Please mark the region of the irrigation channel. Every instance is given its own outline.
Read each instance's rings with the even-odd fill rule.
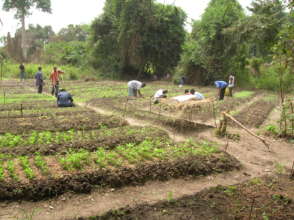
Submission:
[[[0,202],[0,219],[20,219],[29,216],[33,219],[51,220],[54,219],[76,219],[80,217],[88,217],[102,215],[108,211],[128,206],[135,207],[141,204],[155,204],[160,201],[165,201],[171,194],[174,201],[184,196],[191,195],[219,185],[226,186],[237,184],[248,180],[266,175],[275,175],[277,171],[277,165],[282,166],[286,169],[291,169],[293,161],[294,149],[293,144],[287,142],[283,140],[277,140],[269,138],[270,146],[269,152],[261,142],[244,131],[234,126],[229,126],[229,132],[240,135],[240,140],[230,140],[216,137],[214,128],[206,129],[194,132],[193,131],[177,133],[156,122],[137,118],[132,116],[132,114],[128,114],[123,117],[130,126],[152,126],[159,128],[167,133],[174,142],[180,143],[188,139],[209,141],[214,143],[218,143],[219,149],[236,158],[241,164],[241,168],[230,171],[218,173],[214,173],[203,176],[193,177],[188,175],[181,178],[169,178],[165,181],[153,180],[148,181],[143,184],[133,185],[126,185],[122,187],[96,187],[91,190],[91,193],[79,194],[70,191],[48,199],[34,202],[25,200],[15,201],[6,201]],[[78,102],[79,108],[88,111],[93,111],[103,115],[118,114],[106,108],[94,106],[88,103]],[[249,104],[245,103],[238,106],[238,111],[242,111],[249,105],[258,100],[261,96],[256,96]],[[18,86],[16,81],[9,81],[5,87],[12,89]],[[24,88],[31,92],[35,90],[29,82]],[[258,132],[258,128],[251,128],[254,132]],[[265,120],[270,120],[267,116]]]

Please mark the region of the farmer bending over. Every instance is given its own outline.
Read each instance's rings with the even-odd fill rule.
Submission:
[[[228,83],[224,81],[215,81],[215,85],[218,89],[219,90],[218,94],[219,96],[219,100],[223,100],[224,99],[225,91],[228,85]]]
[[[43,87],[44,81],[43,83],[43,78],[42,67],[38,67],[38,72],[35,74],[36,84],[37,89],[38,93],[42,93]]]
[[[54,67],[52,72],[50,76],[50,79],[52,83],[52,89],[51,94],[56,96],[57,97],[59,90],[59,78],[60,74],[65,73],[62,71],[57,69],[57,67]]]
[[[162,98],[167,98],[167,96],[168,90],[159,89],[155,94],[154,97],[154,104],[156,104],[160,102],[158,101]]]
[[[65,90],[66,89],[61,89],[57,96],[57,103],[58,107],[72,107],[74,106],[73,101],[72,95]]]
[[[128,96],[135,97],[140,96],[138,97],[143,97],[140,91],[140,89],[146,86],[146,84],[142,82],[135,80],[133,80],[128,82]]]

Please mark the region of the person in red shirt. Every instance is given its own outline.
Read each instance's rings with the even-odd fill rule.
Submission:
[[[62,71],[57,69],[57,67],[54,67],[52,72],[50,76],[50,79],[52,83],[52,87],[51,94],[56,96],[56,98],[59,91],[59,82],[60,74],[65,73]]]

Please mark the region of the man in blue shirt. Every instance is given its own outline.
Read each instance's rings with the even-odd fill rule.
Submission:
[[[74,106],[73,101],[72,95],[65,90],[66,89],[61,89],[58,94],[57,97],[57,103],[58,107],[72,107]]]
[[[44,81],[43,83],[43,80],[42,67],[38,67],[38,71],[35,75],[36,82],[36,86],[38,91],[38,93],[42,93]]]
[[[215,81],[215,85],[219,90],[219,100],[223,100],[224,99],[225,91],[228,85],[228,83],[224,81]]]

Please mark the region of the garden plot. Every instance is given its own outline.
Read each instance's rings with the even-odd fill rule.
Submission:
[[[143,204],[136,207],[130,208],[129,207],[111,211],[102,216],[91,217],[87,218],[80,217],[79,220],[93,219],[106,220],[149,219],[166,219],[170,220],[187,219],[263,219],[289,220],[294,219],[294,205],[293,201],[294,197],[294,182],[287,176],[277,176],[271,177],[255,178],[240,184],[226,187],[220,186],[208,189],[193,195],[174,200],[172,192],[167,195],[167,201],[157,203],[153,205]]]
[[[215,145],[207,142],[198,143],[188,142],[176,144],[166,140],[159,139],[149,140],[147,139],[139,144],[127,144],[118,146],[111,150],[106,150],[100,147],[97,151],[91,152],[86,150],[74,151],[69,151],[67,154],[58,156],[43,156],[37,153],[34,157],[23,156],[8,160],[2,161],[0,165],[0,200],[15,200],[22,199],[37,200],[62,194],[69,191],[80,193],[90,192],[94,186],[113,187],[115,188],[130,185],[134,185],[143,184],[150,180],[165,180],[187,176],[196,176],[222,172],[240,168],[240,164],[237,160],[226,153],[219,151]]]
[[[0,154],[5,155],[25,156],[30,155],[34,155],[36,151],[43,155],[47,155],[66,154],[70,148],[70,151],[84,149],[92,152],[99,148],[112,149],[120,145],[129,144],[138,144],[142,142],[146,139],[153,139],[160,138],[163,140],[168,139],[167,133],[159,129],[151,127],[145,127],[123,126],[125,127],[111,128],[103,128],[96,130],[85,131],[72,129],[68,131],[60,132],[43,131],[37,132],[33,132],[27,135],[15,135],[8,133],[0,137]]]
[[[81,114],[85,113],[94,112],[92,111],[81,107],[69,108],[61,108],[55,107],[57,108],[43,108],[29,109],[25,109],[25,110],[21,108],[16,110],[4,111],[0,111],[0,118],[28,118],[32,117],[51,116],[66,115]]]
[[[19,103],[1,104],[0,105],[0,112],[5,111],[13,111],[30,110],[35,110],[47,108],[56,108],[57,106],[56,101],[46,101],[42,100],[36,101],[31,100],[33,101],[27,101]]]
[[[49,131],[64,131],[69,130],[74,127],[77,130],[84,130],[97,129],[105,126],[110,128],[113,127],[118,127],[126,125],[126,121],[114,116],[106,116],[95,113],[89,112],[83,114],[79,114],[54,116],[46,116],[26,118],[18,118],[0,119],[0,123],[1,125],[0,130],[0,134],[8,133],[18,134],[27,133],[33,130],[38,131],[46,130]]]
[[[258,128],[266,119],[272,110],[273,110],[277,103],[276,99],[272,97],[265,97],[258,100],[247,107],[238,112],[235,113],[235,118],[243,124],[250,127],[254,127]]]

